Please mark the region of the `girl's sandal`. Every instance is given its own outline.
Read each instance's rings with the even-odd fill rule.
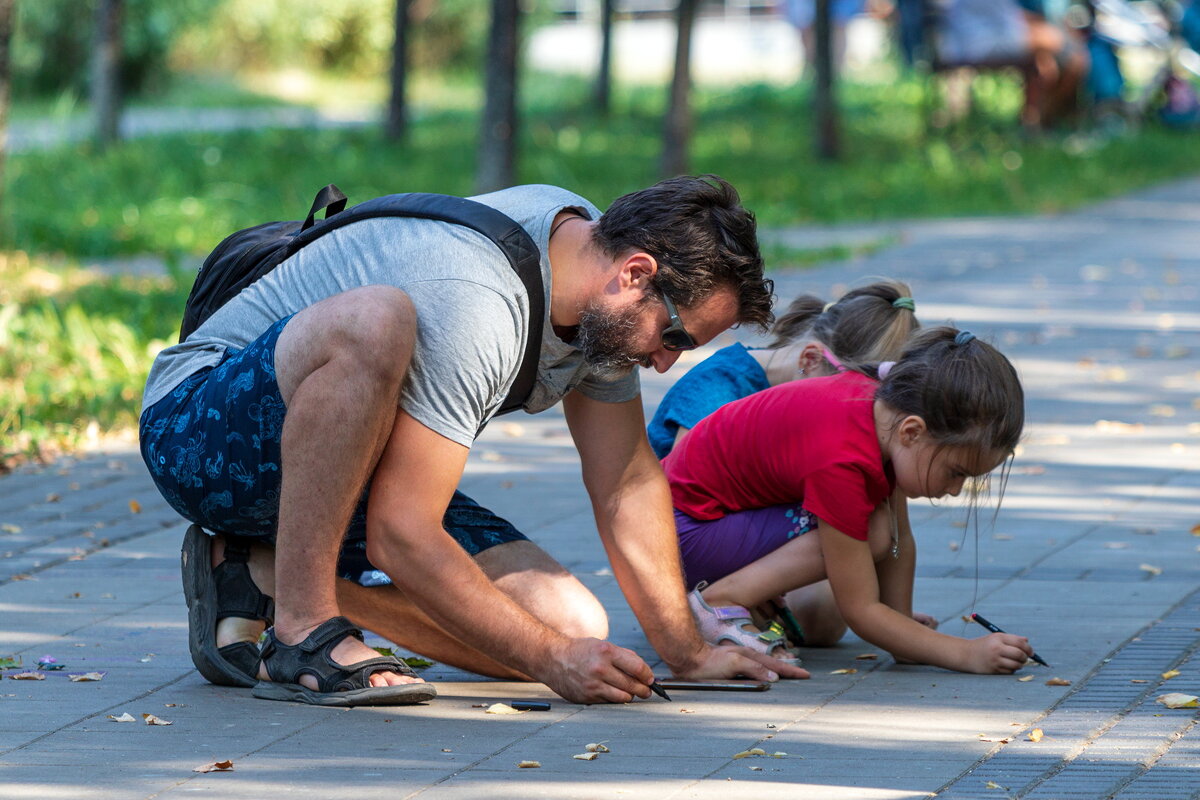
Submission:
[[[375,673],[390,672],[415,677],[415,673],[402,661],[392,656],[373,658],[343,666],[332,659],[331,650],[349,635],[362,640],[362,633],[346,617],[332,617],[317,628],[299,645],[287,645],[277,639],[273,629],[267,630],[267,640],[262,651],[262,662],[271,680],[259,680],[252,693],[257,698],[301,702],[316,705],[341,707],[414,704],[432,700],[437,694],[434,685],[422,682],[378,687],[371,686],[370,679]],[[300,684],[300,677],[311,674],[316,680],[320,689],[314,690]]]
[[[755,628],[750,611],[743,606],[730,606],[712,607],[701,597],[701,591],[708,585],[702,581],[687,597],[701,636],[712,645],[730,644],[748,647],[756,651],[778,659],[789,665],[802,666],[802,661],[787,647],[787,640],[777,623],[772,623],[764,632]]]

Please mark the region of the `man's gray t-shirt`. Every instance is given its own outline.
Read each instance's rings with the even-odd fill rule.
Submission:
[[[182,343],[163,350],[153,364],[143,398],[143,408],[151,407],[191,374],[220,362],[228,348],[244,348],[275,322],[331,296],[367,285],[390,285],[403,289],[411,299],[418,315],[417,342],[399,405],[424,426],[468,448],[482,425],[499,409],[519,369],[528,321],[524,286],[499,248],[482,234],[452,223],[406,218],[377,218],[352,223],[322,236],[233,298]],[[593,375],[578,349],[556,337],[550,322],[551,273],[549,259],[549,233],[555,216],[565,208],[575,209],[591,220],[601,212],[586,199],[558,187],[531,184],[472,198],[506,213],[530,234],[540,251],[547,310],[536,383],[523,408],[531,414],[550,407],[574,388],[602,402],[625,402],[639,393],[637,372],[606,380]]]

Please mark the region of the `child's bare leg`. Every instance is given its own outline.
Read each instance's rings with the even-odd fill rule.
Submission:
[[[819,538],[811,532],[791,540],[777,549],[740,569],[712,583],[700,593],[710,606],[740,605],[750,608],[783,595],[795,589],[822,581],[826,576]]]
[[[803,633],[805,646],[826,647],[835,645],[845,634],[847,626],[838,609],[828,579],[788,592],[785,598]]]

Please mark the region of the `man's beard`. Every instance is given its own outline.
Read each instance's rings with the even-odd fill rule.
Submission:
[[[648,355],[635,349],[634,340],[636,336],[637,323],[643,312],[645,299],[618,311],[611,311],[601,308],[596,300],[589,302],[580,315],[578,332],[574,345],[582,351],[586,362],[599,377],[611,379],[628,374],[636,365],[645,363]]]

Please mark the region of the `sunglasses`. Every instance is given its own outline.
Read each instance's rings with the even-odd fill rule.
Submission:
[[[661,342],[664,349],[674,352],[695,350],[700,345],[685,329],[679,317],[676,306],[660,288],[659,292],[669,316],[670,325],[661,333]]]

